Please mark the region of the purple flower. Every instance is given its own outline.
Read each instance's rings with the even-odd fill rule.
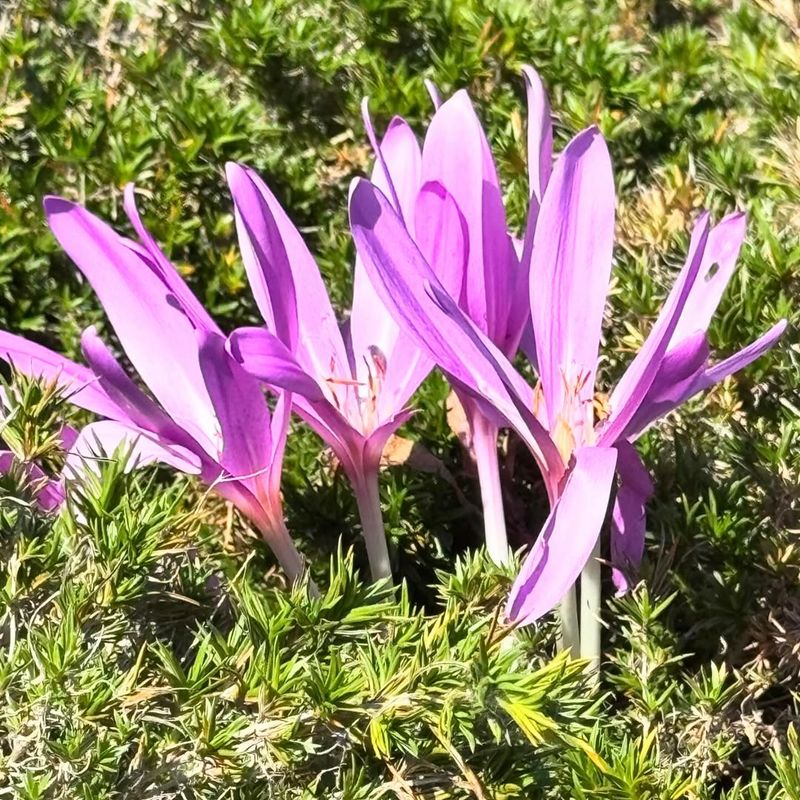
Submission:
[[[141,242],[128,241],[83,208],[61,198],[49,197],[43,202],[51,231],[94,289],[129,360],[152,396],[140,389],[91,327],[82,334],[81,344],[88,368],[18,336],[0,331],[0,356],[19,371],[57,382],[74,404],[103,418],[86,426],[71,446],[67,468],[81,469],[81,459],[112,454],[122,442],[132,447],[131,462],[141,464],[158,461],[189,474],[196,474],[233,504],[260,530],[289,577],[295,579],[303,573],[304,563],[284,525],[280,495],[280,474],[290,412],[290,395],[281,392],[271,415],[259,385],[226,351],[226,339],[142,224],[135,206],[133,185],[125,190],[125,209]]]
[[[413,160],[413,170],[393,158],[392,136],[401,129],[409,149],[417,147],[406,122],[394,117],[383,142],[379,146],[364,104],[364,122],[379,163],[371,181],[389,198],[412,239],[425,253],[413,215],[407,210],[422,187],[427,191],[443,191],[454,200],[461,218],[466,242],[466,257],[463,280],[445,288],[475,325],[508,359],[513,358],[523,339],[530,341],[527,290],[532,241],[539,205],[549,177],[552,158],[552,130],[549,105],[540,80],[534,69],[525,69],[528,98],[530,165],[530,212],[524,241],[517,241],[509,234],[498,176],[489,143],[466,91],[459,91],[442,104],[436,91],[431,90],[436,110],[424,137],[421,153]],[[496,563],[507,563],[508,551],[497,451],[498,429],[497,420],[455,382],[454,390],[464,409],[472,454],[475,459],[481,489],[487,550]]]
[[[355,267],[353,304],[348,323],[340,329],[317,265],[298,232],[270,190],[253,171],[241,165],[229,164],[226,171],[235,204],[237,229],[249,281],[266,327],[238,329],[230,338],[229,349],[246,371],[271,386],[292,390],[294,409],[333,450],[354,488],[374,580],[392,576],[381,512],[377,481],[381,455],[387,440],[411,414],[407,401],[433,367],[432,361],[397,325],[378,298],[359,261]],[[385,136],[374,180],[392,190],[399,208],[433,271],[448,291],[457,291],[463,272],[465,245],[461,221],[452,198],[437,185],[419,186],[420,151],[412,132],[404,123],[395,121]],[[389,168],[397,177],[393,183],[384,178]]]
[[[630,443],[648,425],[694,395],[750,363],[775,343],[786,325],[782,321],[741,352],[712,366],[709,362],[706,330],[733,269],[744,232],[743,217],[734,214],[710,230],[707,214],[700,218],[692,238],[689,256],[646,341],[612,393],[600,421],[594,422],[594,386],[603,314],[612,261],[615,198],[610,159],[604,140],[595,127],[578,134],[559,157],[538,204],[531,203],[537,218],[533,235],[528,296],[539,384],[534,391],[510,363],[506,354],[459,306],[437,280],[386,197],[366,180],[358,180],[351,191],[351,224],[358,252],[381,298],[395,318],[462,391],[470,395],[488,416],[515,429],[532,450],[544,477],[553,510],[513,587],[507,611],[512,622],[529,623],[554,607],[566,595],[595,549],[617,473],[620,480],[613,516],[612,552],[617,560],[616,580],[624,587],[626,573],[641,559],[644,531],[644,504],[651,490],[647,473]]]
[[[60,508],[64,500],[64,492],[63,481],[59,479],[54,479],[49,476],[35,463],[18,459],[12,451],[0,449],[0,475],[5,475],[19,469],[30,486],[33,497],[40,509],[46,512],[54,512]]]

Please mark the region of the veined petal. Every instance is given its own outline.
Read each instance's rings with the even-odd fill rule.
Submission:
[[[55,236],[95,290],[128,357],[139,375],[174,421],[200,443],[207,452],[212,452],[218,426],[213,407],[200,370],[195,328],[158,275],[142,267],[140,259],[110,227],[81,207],[60,198],[48,197],[44,202],[48,222]]]
[[[269,409],[257,379],[250,376],[226,349],[226,341],[223,336],[212,333],[198,332],[200,367],[219,422],[220,432],[217,460],[235,479],[268,470],[271,463],[270,419]]]
[[[99,383],[96,375],[89,369],[20,336],[0,331],[0,358],[24,374],[48,381],[54,381],[67,395],[71,403],[104,417],[122,420],[127,419],[127,415],[123,409],[111,399]]]
[[[112,458],[120,446],[126,447],[129,457],[125,467],[129,470],[157,462],[165,464],[187,474],[196,475],[201,473],[201,458],[183,447],[162,442],[153,434],[131,425],[108,420],[88,424],[82,430],[67,456],[65,467],[65,474],[70,477],[81,476],[87,468],[98,472],[99,461]]]
[[[416,240],[417,247],[448,294],[456,299],[459,295],[464,276],[468,244],[464,221],[453,199],[440,184],[428,183],[420,190],[415,204]],[[386,375],[378,397],[378,420],[387,420],[401,409],[431,370],[433,363],[428,353],[420,347],[413,337],[400,334],[391,352],[387,354]],[[396,323],[376,293],[374,302],[379,303],[382,313]]]
[[[709,355],[708,341],[705,332],[700,331],[688,336],[676,347],[668,352],[660,364],[652,384],[640,406],[624,430],[623,437],[627,439],[634,439],[644,431],[648,426],[674,409],[693,393],[693,387],[706,368]]]
[[[622,439],[616,446],[618,452],[617,467],[619,482],[612,513],[611,530],[611,548],[612,578],[619,594],[627,592],[630,588],[633,577],[640,566],[644,550],[646,522],[646,505],[653,493],[653,486],[649,474],[634,447]]]
[[[384,363],[387,370],[398,364],[403,375],[407,375],[409,356],[418,364],[415,350],[408,351],[407,340],[399,339],[399,328],[378,297],[358,257],[355,262],[352,310],[349,320],[350,345],[352,349],[354,375],[362,387],[367,387],[375,378],[376,363]],[[373,182],[388,196],[394,196],[406,226],[413,237],[416,204],[421,184],[421,152],[414,133],[405,121],[398,117],[393,118],[382,141],[378,144],[368,114],[365,118],[367,129],[376,151],[376,160],[372,175]],[[410,392],[404,393],[405,386],[398,386],[404,396],[397,402],[384,381],[379,400],[383,408],[380,413],[390,414],[398,409],[416,387],[412,387]],[[395,355],[397,346],[401,352]]]
[[[148,256],[146,263],[161,279],[180,304],[182,309],[197,328],[219,332],[219,328],[158,245],[143,223],[136,206],[134,183],[128,183],[124,189],[123,200],[123,207]]]
[[[313,402],[321,401],[326,398],[318,383],[304,371],[287,347],[273,334],[264,328],[243,327],[234,331],[229,338],[228,343],[229,352],[244,369],[249,374],[268,385],[303,395]]]
[[[575,391],[582,405],[592,402],[602,322],[611,271],[614,229],[615,192],[610,157],[604,140],[596,126],[577,134],[558,159],[545,191],[533,238],[530,272],[530,306],[539,369],[548,419],[555,419],[561,414],[568,392]]]
[[[98,335],[94,326],[90,326],[81,335],[81,346],[83,354],[102,388],[118,407],[122,409],[125,415],[122,421],[129,421],[133,424],[174,442],[190,447],[191,438],[173,422],[171,418],[149,397],[132,380]]]
[[[784,332],[788,324],[786,320],[781,320],[755,341],[733,355],[707,369],[703,376],[694,388],[695,392],[709,388],[722,380],[747,366],[769,350],[775,345]]]
[[[350,210],[351,226],[358,250],[381,298],[403,328],[451,378],[472,394],[489,401],[512,427],[516,429],[539,459],[545,474],[559,476],[564,467],[553,443],[531,413],[532,391],[497,349],[460,310],[425,261],[386,198],[367,181],[359,180],[352,189]]]
[[[671,350],[693,333],[707,330],[735,268],[737,259],[746,233],[746,216],[742,213],[735,213],[727,216],[717,225],[710,229],[698,276],[689,295],[672,337],[669,349]]]
[[[552,168],[553,142],[551,114],[549,101],[538,73],[532,67],[525,65],[522,70],[526,86],[528,113],[527,142],[528,159],[529,191],[540,206]]]
[[[605,519],[613,483],[618,453],[614,448],[585,447],[576,451],[574,464],[568,476],[560,497],[551,512],[531,552],[526,559],[513,585],[506,610],[506,616],[513,624],[524,625],[533,622],[556,606],[576,580],[591,554]]]
[[[318,267],[301,236],[272,193],[256,173],[240,165],[228,164],[227,171],[238,214],[241,218],[240,239],[246,266],[249,259],[248,275],[260,309],[268,299],[270,312],[264,319],[291,350],[295,347],[296,330],[303,330],[302,341],[296,341],[299,362],[312,374],[320,378],[336,375],[350,375],[349,364],[337,321]],[[282,314],[291,333],[285,334],[272,326],[273,303],[289,306]],[[274,263],[261,265],[254,260],[255,251],[248,231],[257,232],[262,246],[259,256],[277,259]],[[267,269],[280,277],[276,285],[266,282]],[[297,324],[290,323],[291,303],[296,303]],[[287,284],[283,271],[288,263],[292,284]],[[243,197],[247,202],[247,208],[238,208]],[[246,212],[248,225],[243,226]]]
[[[466,92],[461,89],[438,108],[428,129],[423,146],[422,175],[424,182],[434,181],[442,185],[452,196],[465,220],[469,238],[468,259],[461,301],[469,316],[494,341],[503,339],[509,311],[511,281],[516,260],[512,243],[508,234],[499,181],[489,145],[479,120]]]
[[[658,317],[642,347],[611,394],[609,401],[610,411],[609,417],[599,430],[599,443],[611,445],[621,437],[645,399],[659,370],[688,297],[697,278],[702,262],[709,231],[708,214],[704,214],[693,232],[689,255]]]

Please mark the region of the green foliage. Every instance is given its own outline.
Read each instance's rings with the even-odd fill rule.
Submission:
[[[433,78],[444,94],[463,86],[474,96],[497,156],[513,228],[521,231],[527,199],[521,64],[535,64],[551,94],[559,146],[585,124],[597,122],[610,142],[619,191],[617,260],[600,385],[609,388],[647,332],[687,244],[692,219],[702,204],[718,216],[737,207],[748,211],[748,241],[710,333],[715,352],[727,355],[784,315],[791,328],[782,346],[645,436],[639,446],[656,477],[657,495],[650,507],[643,587],[607,606],[604,674],[596,691],[554,651],[553,624],[511,634],[499,622],[508,579],[473,552],[480,541],[477,482],[446,422],[446,386],[434,376],[417,395],[420,412],[403,430],[422,455],[383,472],[381,492],[396,576],[406,581],[396,595],[360,582],[364,556],[348,486],[315,437],[297,426],[290,439],[283,488],[289,525],[315,563],[322,599],[285,593],[269,553],[220,502],[187,481],[152,472],[132,477],[115,461],[70,490],[69,511],[56,521],[37,512],[22,470],[0,480],[0,797],[43,798],[469,797],[798,798],[797,687],[800,676],[800,550],[797,545],[800,413],[797,293],[800,258],[800,105],[798,21],[788,2],[503,0],[351,2],[12,0],[0,6],[0,324],[75,356],[82,327],[103,320],[99,307],[44,227],[39,202],[49,192],[80,199],[125,232],[121,187],[136,179],[145,222],[225,329],[257,319],[238,254],[222,168],[227,159],[245,160],[264,175],[310,242],[340,309],[349,305],[353,251],[345,226],[348,180],[370,169],[358,104],[367,93],[379,128],[398,112],[421,130],[432,112],[422,78]],[[59,434],[66,409],[54,389],[17,378],[6,387],[2,440],[20,456],[55,471],[64,459]],[[503,467],[513,546],[528,545],[546,505],[534,467],[512,438]],[[341,540],[346,555],[327,562]]]

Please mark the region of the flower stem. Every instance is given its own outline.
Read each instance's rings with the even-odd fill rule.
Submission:
[[[372,580],[376,581],[393,578],[388,547],[381,510],[379,489],[378,468],[367,467],[357,479],[353,481],[353,486],[358,508],[364,537],[366,545]]]
[[[560,649],[565,650],[574,658],[579,656],[580,639],[575,586],[573,584],[561,601],[559,608],[559,614],[561,622]]]
[[[286,527],[282,513],[278,511],[270,514],[258,524],[263,537],[270,547],[282,568],[291,582],[295,583],[301,580],[306,570],[307,565],[305,559],[296,547]],[[319,596],[319,591],[314,582],[309,579],[309,592],[314,597]]]
[[[509,563],[509,553],[497,450],[498,428],[477,411],[470,415],[470,424],[472,440],[479,480],[484,520],[486,549],[490,557],[496,564],[505,565]]]
[[[596,674],[599,667],[601,651],[601,565],[599,560],[600,556],[600,538],[598,537],[589,559],[581,572],[580,631],[580,657],[590,660],[590,669]]]

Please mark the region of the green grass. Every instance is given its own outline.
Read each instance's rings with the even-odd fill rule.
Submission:
[[[432,113],[422,78],[431,77],[445,94],[465,85],[475,99],[497,156],[514,227],[521,228],[526,196],[522,63],[536,66],[551,94],[559,146],[584,125],[597,121],[610,143],[619,195],[615,282],[607,322],[601,385],[611,385],[650,326],[687,244],[691,222],[700,207],[749,212],[748,241],[710,333],[715,351],[727,355],[784,315],[792,326],[777,350],[647,434],[639,445],[656,477],[657,495],[649,510],[645,586],[607,606],[606,667],[599,691],[588,690],[577,668],[555,659],[552,627],[505,638],[495,616],[508,581],[472,552],[480,541],[477,485],[446,422],[444,381],[435,376],[420,390],[419,413],[403,431],[441,461],[434,474],[405,465],[384,471],[382,496],[397,575],[407,582],[397,597],[357,581],[365,566],[350,492],[315,438],[297,426],[290,439],[283,490],[289,525],[329,590],[320,602],[285,592],[268,551],[196,485],[155,471],[127,477],[114,464],[70,499],[70,511],[55,522],[32,510],[15,478],[3,481],[0,514],[0,796],[25,798],[542,797],[789,799],[800,797],[800,750],[795,732],[800,674],[800,547],[798,543],[800,319],[800,42],[791,4],[778,2],[511,0],[447,2],[149,2],[82,0],[9,0],[0,7],[0,326],[75,355],[80,330],[103,314],[42,223],[41,197],[52,192],[79,199],[123,229],[121,187],[136,179],[147,224],[225,329],[257,318],[238,255],[223,169],[226,159],[244,160],[262,173],[308,238],[339,308],[349,307],[353,251],[344,209],[349,181],[370,166],[358,106],[366,93],[379,126],[399,112],[420,129]],[[526,545],[545,511],[530,462],[519,452],[508,487],[511,542]],[[10,434],[28,448],[52,448],[53,411],[29,400]],[[354,554],[326,569],[341,540]]]

